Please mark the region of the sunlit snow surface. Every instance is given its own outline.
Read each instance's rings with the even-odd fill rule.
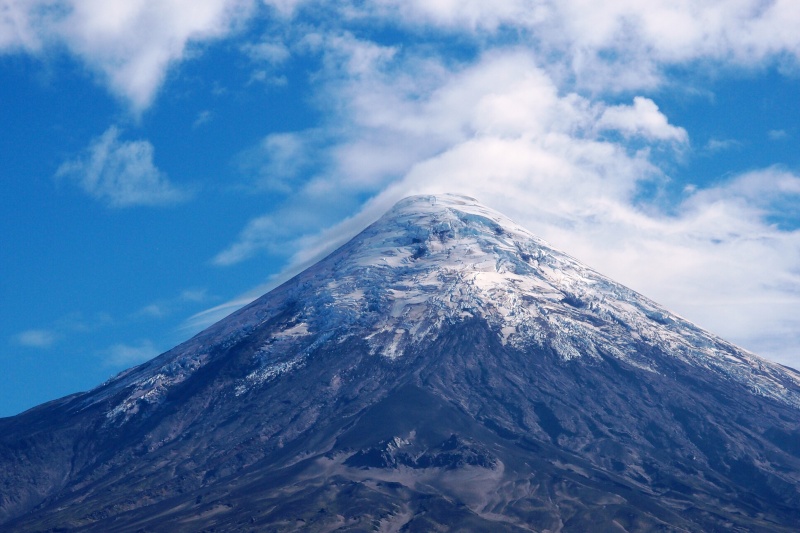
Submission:
[[[784,385],[799,384],[798,374],[748,353],[704,331],[640,295],[608,279],[553,248],[507,218],[463,195],[439,195],[408,197],[342,248],[280,287],[139,370],[118,377],[111,388],[130,387],[129,398],[108,413],[110,419],[130,417],[142,402],[159,402],[169,386],[184,380],[206,361],[213,348],[239,341],[293,304],[296,313],[290,325],[271,332],[268,339],[253,357],[253,372],[235,384],[235,395],[244,394],[304,365],[307,357],[324,342],[339,342],[353,335],[363,336],[374,356],[396,359],[421,342],[435,340],[445,324],[471,317],[486,319],[502,343],[521,350],[552,349],[564,360],[615,358],[652,372],[659,372],[654,356],[670,357],[711,370],[746,385],[754,393],[800,407],[800,397]]]

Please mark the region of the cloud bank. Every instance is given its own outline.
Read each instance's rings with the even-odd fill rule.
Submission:
[[[608,90],[652,88],[665,81],[661,67],[708,59],[719,65],[761,66],[764,62],[781,62],[785,68],[797,68],[800,55],[800,11],[793,0],[706,0],[690,2],[659,0],[644,3],[625,0],[590,3],[580,0],[499,0],[490,4],[479,0],[388,0],[328,2],[311,0],[4,0],[0,12],[0,53],[28,52],[43,57],[63,48],[87,65],[112,92],[127,102],[134,112],[141,112],[151,104],[170,70],[207,44],[236,34],[255,16],[270,17],[291,25],[295,16],[324,16],[315,22],[326,27],[338,21],[364,21],[381,24],[400,24],[413,29],[425,28],[476,35],[494,35],[510,28],[545,56],[559,59],[554,71],[568,67],[569,74],[585,86]],[[285,61],[288,52],[281,42],[248,45],[247,53],[275,62]]]

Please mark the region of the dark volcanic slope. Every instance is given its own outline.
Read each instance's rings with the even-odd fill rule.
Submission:
[[[225,530],[404,531],[463,530],[506,531],[714,531],[796,531],[800,517],[800,374],[756,357],[709,334],[555,250],[500,215],[466,198],[447,195],[407,199],[330,257],[186,343],[88,393],[71,396],[0,421],[0,530],[170,531]]]

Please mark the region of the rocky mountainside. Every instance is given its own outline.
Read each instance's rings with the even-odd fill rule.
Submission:
[[[86,393],[70,396],[0,421],[0,530],[158,531],[204,530],[423,531],[446,529],[506,531],[662,530],[667,531],[795,531],[800,517],[800,373],[754,356],[708,333],[558,251],[503,216],[464,196],[410,197],[326,259],[178,347]]]

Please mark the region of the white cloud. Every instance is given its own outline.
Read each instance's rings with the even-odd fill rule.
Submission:
[[[259,41],[245,43],[239,48],[257,68],[250,74],[250,83],[259,82],[271,86],[279,87],[288,85],[288,80],[285,75],[280,74],[279,69],[293,56],[290,48],[280,39],[270,35],[266,35]]]
[[[594,139],[604,107],[572,93],[561,95],[551,79],[536,63],[532,55],[518,48],[488,53],[476,64],[451,70],[432,59],[411,57],[395,60],[391,53],[381,53],[370,46],[365,54],[358,41],[343,38],[328,40],[327,82],[323,92],[337,111],[327,146],[317,148],[325,162],[324,171],[305,183],[284,209],[251,220],[236,242],[214,258],[217,265],[235,264],[265,250],[274,252],[278,243],[286,250],[286,241],[302,236],[310,227],[309,218],[323,224],[345,215],[354,195],[373,194],[404,176],[421,174],[420,165],[436,178],[421,178],[422,182],[452,181],[457,190],[462,181],[511,179],[521,186],[547,188],[551,194],[598,196],[601,192],[622,189],[631,196],[638,181],[658,174],[642,154],[628,154],[624,147]],[[436,165],[454,158],[469,161],[484,158],[492,161],[491,171],[483,174],[483,165],[463,165],[455,176]],[[295,152],[296,138],[283,134],[265,139],[265,145],[290,156]],[[353,61],[350,55],[373,57],[373,61],[357,61],[359,76],[351,76]],[[651,136],[673,127],[665,122],[645,131]],[[560,212],[558,203],[542,203],[547,212]],[[263,169],[271,172],[275,165],[270,161]]]
[[[207,290],[194,288],[184,290],[178,295],[172,298],[159,300],[151,303],[143,307],[132,315],[135,317],[149,317],[158,319],[163,318],[174,313],[177,309],[188,306],[186,304],[195,304],[205,302],[208,298]]]
[[[19,50],[38,51],[42,45],[38,27],[40,19],[46,18],[44,14],[49,6],[56,3],[32,0],[5,0],[0,7],[0,52],[7,50],[15,51]]]
[[[161,318],[167,315],[168,311],[163,304],[154,303],[146,306],[141,309],[135,314],[142,316],[146,316],[156,318]]]
[[[43,329],[31,329],[19,333],[15,338],[16,343],[22,346],[34,348],[49,348],[57,341],[57,335],[54,331]]]
[[[291,132],[273,133],[266,136],[255,146],[244,151],[238,155],[237,161],[241,171],[249,177],[255,177],[257,188],[282,193],[288,193],[293,191],[297,184],[297,178],[301,172],[306,172],[317,164],[318,154],[324,139],[320,136],[320,132],[313,130],[308,130],[301,132]]]
[[[199,112],[197,116],[192,125],[193,128],[197,128],[209,122],[213,119],[214,115],[212,111],[208,110],[204,110]]]
[[[326,220],[330,220],[329,211],[336,206],[337,194],[333,192],[327,196],[323,193],[318,197],[314,194],[302,193],[290,199],[287,204],[275,209],[272,213],[252,219],[240,233],[235,242],[219,253],[212,260],[212,264],[219,266],[230,266],[251,258],[265,251],[272,254],[285,257],[291,255],[293,248],[291,241],[324,225]],[[308,202],[311,196],[315,196],[314,201]],[[356,208],[351,198],[350,203]]]
[[[181,292],[179,296],[179,300],[183,302],[199,303],[204,301],[208,298],[208,294],[206,289],[192,288],[194,289],[187,289]]]
[[[750,216],[757,216],[769,211],[781,212],[795,203],[800,197],[800,178],[791,172],[778,166],[746,172],[728,181],[721,185],[698,192],[686,203],[690,206],[717,204],[723,202],[736,204],[740,207],[747,206],[755,210]]]
[[[160,352],[153,344],[150,340],[143,340],[135,344],[117,344],[108,348],[105,353],[105,364],[109,366],[120,367],[127,367],[147,361],[157,356]]]
[[[269,249],[279,235],[280,225],[276,223],[272,216],[264,216],[252,219],[241,232],[236,242],[216,255],[211,262],[218,266],[227,266],[235,264],[250,258],[260,250]]]
[[[3,10],[0,14],[0,50],[40,53],[49,48],[57,48],[62,45],[96,72],[113,93],[123,98],[136,113],[148,107],[162,83],[169,67],[185,58],[192,44],[223,37],[235,29],[236,24],[250,15],[255,4],[253,0],[34,0],[23,1],[9,0],[3,4]]]
[[[626,137],[639,136],[649,140],[671,141],[681,143],[688,143],[688,135],[685,129],[670,125],[666,116],[661,113],[657,105],[652,100],[637,95],[634,99],[633,106],[620,105],[606,108],[598,122],[599,128],[617,130]]]
[[[768,131],[768,136],[770,140],[781,140],[786,139],[788,136],[787,131],[780,129],[776,130],[772,130]]]
[[[283,42],[276,40],[266,40],[261,42],[244,44],[242,51],[250,57],[252,61],[269,63],[271,65],[278,65],[285,62],[291,57],[291,53],[289,49]]]
[[[705,150],[708,152],[718,152],[733,149],[742,146],[742,144],[740,141],[733,139],[717,139],[713,138],[709,139],[705,146]]]
[[[215,307],[205,310],[190,317],[182,324],[181,329],[191,334],[194,334],[224,318],[233,312],[256,299],[257,297],[271,289],[273,285],[265,285],[254,290],[247,294]]]
[[[385,16],[391,16],[398,14],[407,21],[415,23],[425,22],[452,28],[462,27],[472,30],[494,31],[503,25],[532,27],[549,18],[553,14],[547,2],[532,2],[528,0],[503,0],[490,3],[479,0],[378,0],[372,7]]]
[[[51,323],[43,327],[27,329],[15,335],[10,339],[13,343],[22,346],[41,349],[53,347],[56,343],[60,343],[76,334],[84,334],[98,331],[114,324],[112,317],[105,313],[99,313],[88,317],[78,312],[74,312],[61,317]]]
[[[302,3],[308,3],[308,0],[262,0],[262,3],[272,8],[283,17],[291,17]]]
[[[411,27],[423,26],[483,34],[513,27],[545,55],[555,56],[559,59],[550,65],[557,72],[566,64],[581,86],[602,91],[637,90],[657,87],[665,80],[661,67],[699,60],[709,60],[744,66],[760,66],[764,61],[790,59],[796,66],[800,57],[800,34],[795,30],[800,24],[800,11],[793,0],[713,0],[691,1],[655,0],[640,2],[617,0],[590,3],[583,0],[498,0],[490,3],[479,0],[377,0],[363,5],[360,9],[377,18],[403,21]]]
[[[68,178],[80,187],[88,194],[112,207],[126,207],[140,205],[167,205],[184,201],[189,197],[189,193],[172,185],[164,174],[153,164],[153,146],[147,141],[119,141],[119,129],[112,125],[105,133],[92,141],[85,155],[80,158],[62,164],[57,171],[56,178]]]
[[[559,59],[547,65],[558,72],[566,65],[581,86],[607,91],[655,88],[664,80],[663,67],[702,59],[751,67],[777,60],[800,64],[800,13],[794,0],[712,0],[676,2],[672,0],[587,2],[583,0],[499,0],[490,3],[480,0],[374,0],[367,2],[343,1],[334,5],[312,0],[261,0],[276,16],[276,24],[292,25],[302,5],[307,5],[306,14],[325,13],[340,21],[356,19],[381,24],[405,24],[419,32],[420,26],[466,32],[480,36],[511,28],[544,56]],[[257,0],[6,0],[0,13],[0,51],[38,53],[64,47],[95,71],[112,92],[125,100],[136,113],[148,108],[171,66],[182,62],[200,44],[232,35],[259,10]],[[288,49],[282,42],[269,39],[248,49],[248,53],[275,64],[287,59]],[[352,55],[354,69],[372,57]],[[315,21],[324,27],[331,22]]]

